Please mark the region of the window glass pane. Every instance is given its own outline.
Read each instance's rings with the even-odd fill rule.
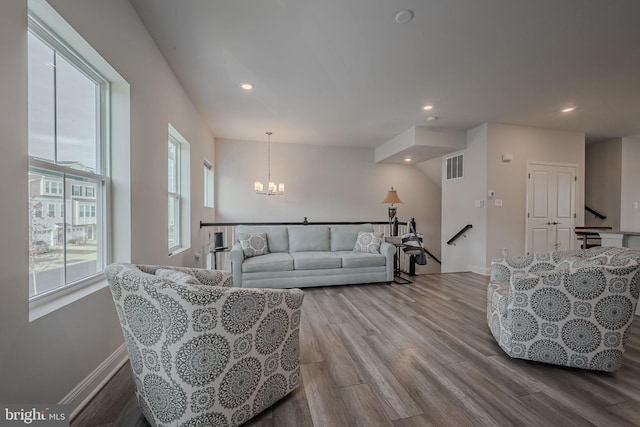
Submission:
[[[177,193],[177,169],[178,151],[178,147],[176,143],[169,141],[168,146],[168,191],[172,193]]]
[[[459,155],[458,158],[458,177],[462,177],[463,175],[463,155]]]
[[[56,60],[57,154],[57,162],[76,169],[97,172],[97,135],[98,118],[97,114],[98,98],[97,84],[91,80],[58,54]]]
[[[29,297],[62,286],[64,279],[64,218],[60,216],[42,216],[43,204],[53,201],[62,202],[62,194],[56,195],[47,194],[43,191],[45,187],[44,182],[45,178],[49,183],[63,180],[62,175],[48,174],[29,171],[29,210],[30,214],[29,225]]]
[[[54,90],[54,51],[29,32],[28,37],[28,143],[29,155],[54,162],[55,161]]]
[[[214,204],[213,177],[213,173],[212,166],[205,161],[204,168],[204,206],[213,208]]]
[[[173,196],[169,196],[168,201],[168,248],[170,249],[179,246],[179,232],[178,228],[179,220],[179,199]]]
[[[451,179],[452,177],[452,158],[448,158],[447,160],[446,158],[446,170],[447,168],[446,175],[447,179]]]
[[[71,283],[96,274],[104,268],[102,256],[101,243],[102,232],[101,228],[102,220],[101,216],[102,210],[96,207],[97,201],[72,194],[65,203],[71,208],[66,210],[72,213],[72,218],[67,218],[66,252],[67,258],[66,284]],[[67,186],[74,186],[78,188],[89,187],[102,194],[102,184],[96,181],[84,180],[80,178],[67,178]]]

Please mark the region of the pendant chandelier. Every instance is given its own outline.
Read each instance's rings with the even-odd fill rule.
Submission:
[[[265,132],[268,137],[268,180],[266,192],[264,184],[260,181],[254,181],[254,187],[256,194],[265,195],[284,195],[284,183],[277,184],[271,181],[270,166],[270,137],[272,134],[272,132]]]

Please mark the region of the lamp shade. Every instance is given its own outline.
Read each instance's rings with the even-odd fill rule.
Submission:
[[[383,204],[388,203],[392,204],[397,203],[403,203],[399,198],[397,194],[397,191],[392,188],[391,186],[391,190],[389,190],[385,198],[381,203]]]

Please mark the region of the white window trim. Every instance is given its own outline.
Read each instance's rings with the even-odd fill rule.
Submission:
[[[118,114],[111,120],[108,109],[102,109],[107,116],[101,118],[101,123],[109,123],[109,128],[103,125],[101,131],[105,132],[100,161],[107,172],[111,171],[117,178],[117,189],[112,189],[111,182],[107,182],[105,203],[111,207],[103,217],[104,225],[111,224],[111,236],[107,239],[105,265],[114,259],[124,262],[131,262],[131,224],[130,220],[131,200],[130,163],[130,121],[127,114]],[[29,15],[45,23],[51,31],[56,33],[76,55],[83,58],[110,83],[111,89],[102,100],[110,105],[113,111],[129,113],[130,109],[130,84],[90,45],[44,0],[28,0]],[[108,286],[102,272],[77,284],[54,290],[29,299],[29,322],[33,321]],[[118,140],[118,144],[112,147],[109,143],[111,135]],[[73,175],[82,175],[82,171],[73,170]],[[115,222],[110,219],[112,214],[120,220]],[[60,206],[66,212],[65,203]]]

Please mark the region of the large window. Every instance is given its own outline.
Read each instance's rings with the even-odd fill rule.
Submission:
[[[170,136],[168,143],[168,248],[170,253],[181,246],[180,235],[180,207],[181,203],[180,186],[180,143],[174,138]]]
[[[108,228],[107,214],[108,164],[107,124],[108,116],[108,83],[98,72],[43,24],[30,15],[28,39],[28,147],[30,160],[28,193],[29,197],[29,296],[32,298],[99,277],[107,262]]]

